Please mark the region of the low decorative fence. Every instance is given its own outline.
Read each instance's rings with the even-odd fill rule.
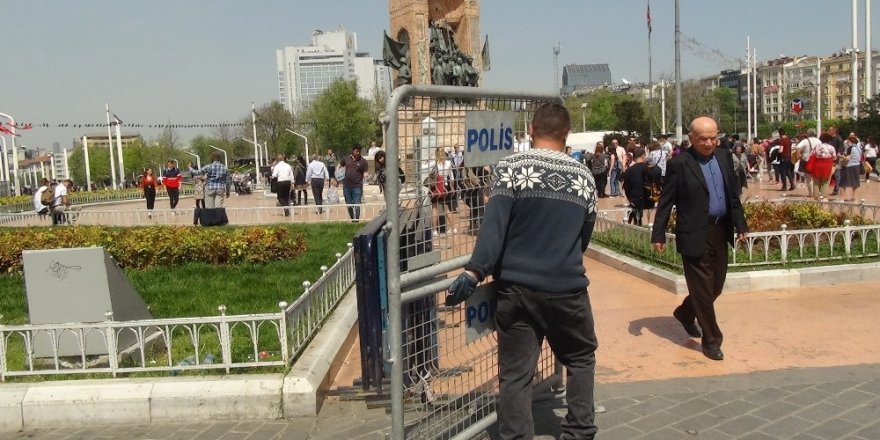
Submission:
[[[354,285],[355,273],[353,254],[350,243],[348,252],[336,254],[337,260],[330,268],[322,267],[323,274],[314,284],[304,283],[305,291],[292,305],[281,301],[278,312],[246,315],[227,315],[225,306],[218,307],[219,316],[128,321],[114,321],[109,313],[105,322],[93,323],[3,325],[0,315],[0,380],[18,376],[37,376],[89,374],[109,374],[166,373],[174,375],[184,371],[221,369],[228,373],[232,370],[286,366],[302,351],[344,295]],[[51,356],[37,358],[35,347],[42,342],[51,348]],[[61,345],[78,347],[74,355],[59,355]],[[96,350],[107,354],[102,356],[88,355]]]
[[[815,264],[862,260],[880,257],[880,224],[854,226],[846,220],[843,226],[832,228],[790,230],[783,224],[780,231],[750,232],[745,242],[739,242],[735,249],[729,249],[730,267],[751,269],[776,268],[796,264]],[[593,238],[595,242],[665,268],[679,270],[681,266],[681,259],[676,250],[675,235],[667,232],[667,251],[662,253],[653,251],[650,228],[632,225],[625,222],[627,210],[603,211],[598,218]],[[823,208],[835,213],[858,215],[876,222],[880,209],[880,205],[870,205],[863,203],[821,202]],[[779,203],[804,202],[783,200]]]
[[[100,204],[104,203],[125,201],[143,199],[143,194],[141,190],[130,189],[132,190],[81,192],[71,193],[71,202],[76,205]],[[0,205],[0,214],[25,213],[34,212],[34,204],[31,199],[30,201],[6,205]],[[189,196],[193,194],[193,187],[190,185],[183,185],[180,189],[180,196]],[[160,199],[167,195],[162,190],[157,195]]]
[[[350,221],[349,208],[360,210],[360,221],[367,221],[375,217],[385,209],[385,204],[375,202],[356,205],[335,204],[322,206],[320,214],[316,205],[278,207],[226,208],[227,216],[231,225],[277,224],[290,222],[307,223]],[[165,209],[157,209],[150,211],[143,209],[116,209],[84,208],[79,209],[75,208],[67,213],[69,224],[81,225],[131,226],[161,224],[173,224],[186,225],[194,223],[193,208]],[[14,227],[51,225],[51,219],[47,216],[40,216],[32,211],[25,213],[0,214],[0,225]]]

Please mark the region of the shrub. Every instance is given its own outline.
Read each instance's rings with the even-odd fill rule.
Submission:
[[[102,246],[123,266],[139,270],[162,266],[176,265],[193,262],[223,265],[249,264],[296,258],[306,251],[306,242],[302,233],[295,233],[285,226],[262,226],[211,228],[203,228],[184,226],[157,226],[126,228],[98,226],[77,226],[49,228],[0,228],[0,271],[5,273],[22,271],[22,250]]]
[[[856,214],[834,213],[825,209],[819,204],[807,202],[801,203],[785,203],[785,204],[763,201],[761,202],[749,202],[743,204],[746,221],[751,232],[758,232],[777,231],[781,230],[781,225],[785,224],[789,230],[813,229],[839,227],[843,225],[846,220],[850,220],[853,226],[873,224],[871,220]],[[666,230],[674,233],[675,223],[675,214],[674,212]]]

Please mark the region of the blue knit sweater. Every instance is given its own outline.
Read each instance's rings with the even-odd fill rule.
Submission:
[[[494,171],[494,185],[471,259],[465,268],[477,274],[480,280],[491,274],[497,280],[528,286],[539,291],[556,292],[572,292],[590,285],[583,264],[583,254],[589,243],[596,217],[596,190],[592,175],[587,167],[561,152],[542,149],[534,149],[529,151],[512,155],[499,162]]]

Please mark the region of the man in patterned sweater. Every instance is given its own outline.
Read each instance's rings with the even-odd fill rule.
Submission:
[[[565,107],[558,104],[547,104],[537,110],[531,124],[532,150],[512,155],[499,162],[495,169],[494,185],[472,256],[464,271],[448,288],[446,305],[454,305],[466,300],[479,282],[492,275],[498,290],[496,315],[500,392],[497,402],[500,438],[533,438],[534,426],[531,410],[533,377],[544,337],[569,372],[567,386],[568,413],[562,425],[561,439],[593,439],[596,433],[593,405],[596,339],[591,308],[587,292],[588,281],[583,263],[583,255],[589,243],[596,217],[596,188],[589,168],[564,154],[565,142],[570,129],[570,116]]]

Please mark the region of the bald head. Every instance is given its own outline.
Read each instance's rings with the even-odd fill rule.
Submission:
[[[690,133],[689,137],[692,145],[696,152],[705,157],[711,156],[717,146],[718,127],[716,121],[709,117],[700,117],[693,120],[690,127]]]

